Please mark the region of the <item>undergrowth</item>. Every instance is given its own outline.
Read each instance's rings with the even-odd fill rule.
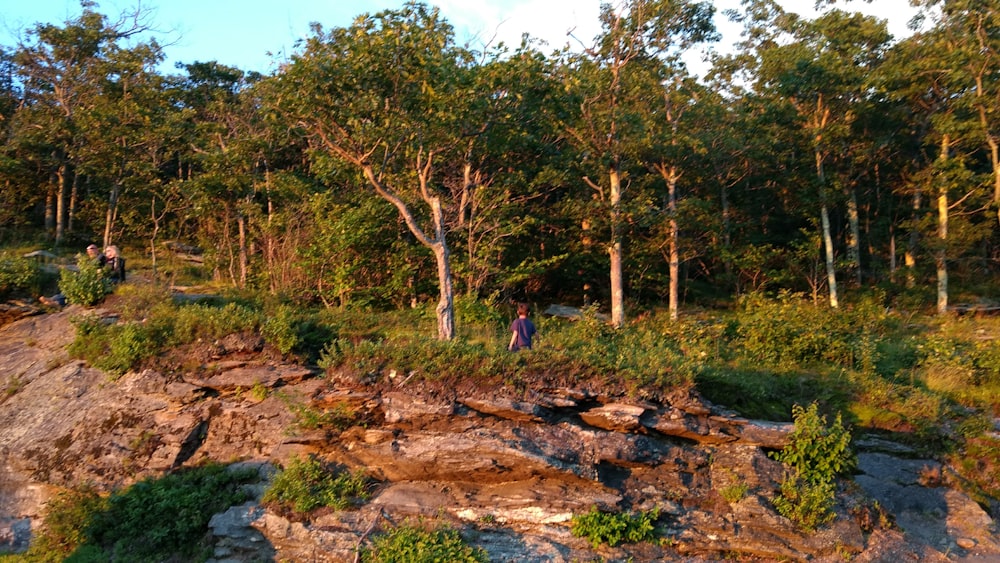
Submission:
[[[157,478],[148,478],[105,496],[87,487],[61,492],[47,505],[44,527],[35,536],[27,552],[7,557],[6,561],[28,563],[66,561],[86,562],[109,561],[153,562],[171,560],[197,560],[205,557],[208,547],[202,543],[212,515],[251,497],[242,486],[258,480],[258,471],[252,468],[232,469],[216,463],[179,471]]]
[[[293,457],[275,477],[262,498],[262,502],[271,504],[284,511],[290,510],[296,513],[303,514],[321,507],[328,507],[337,510],[342,510],[361,503],[369,497],[370,480],[363,471],[351,472],[341,467],[324,463],[314,456],[303,458]]]
[[[604,512],[594,506],[586,514],[574,515],[571,520],[571,532],[574,536],[588,539],[595,550],[603,544],[614,547],[622,543],[636,543],[655,539],[655,523],[659,516],[659,511],[655,509],[647,512],[631,513],[622,512],[616,513]]]
[[[366,563],[393,563],[397,562],[418,563],[434,563],[438,562],[461,563],[486,563],[489,559],[484,549],[469,545],[456,530],[449,528],[440,528],[434,529],[414,524],[403,524],[375,534],[371,540],[371,545],[362,548],[360,560]]]
[[[660,398],[678,389],[694,390],[710,401],[752,418],[789,421],[794,406],[817,402],[826,413],[840,413],[853,427],[895,433],[930,454],[957,455],[988,431],[956,435],[952,429],[971,416],[999,416],[1000,408],[1000,319],[988,317],[923,316],[893,312],[879,293],[862,296],[835,309],[813,303],[804,296],[786,293],[773,297],[749,294],[731,311],[694,312],[677,320],[657,311],[616,330],[600,319],[595,308],[585,308],[577,321],[535,315],[539,333],[535,349],[512,353],[505,351],[512,312],[503,306],[465,298],[456,306],[458,337],[450,341],[438,341],[433,306],[385,312],[358,307],[311,309],[291,301],[235,294],[200,303],[176,303],[164,289],[124,285],[115,290],[114,307],[121,313],[117,324],[84,318],[77,321],[77,335],[70,352],[117,376],[168,349],[196,342],[212,342],[234,332],[259,334],[277,352],[294,361],[317,365],[330,375],[346,376],[362,384],[401,384],[412,381],[471,382],[522,391],[537,385],[585,383],[606,391],[639,398]],[[302,412],[302,422],[328,426],[339,423],[322,418],[328,413]]]

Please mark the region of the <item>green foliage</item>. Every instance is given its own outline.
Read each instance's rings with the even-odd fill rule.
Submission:
[[[812,483],[796,476],[790,476],[781,482],[779,493],[773,500],[774,505],[779,513],[793,522],[804,531],[813,531],[819,527],[832,521],[835,516],[833,509],[835,497],[835,485],[831,482]]]
[[[574,515],[571,520],[571,531],[574,536],[587,538],[595,549],[604,544],[614,547],[621,543],[635,543],[654,540],[655,523],[659,516],[659,510],[655,509],[651,511],[633,514],[627,513],[606,513],[593,506],[588,513],[580,515]]]
[[[300,429],[308,430],[322,428],[331,428],[339,430],[343,430],[359,422],[359,412],[347,402],[340,402],[327,409],[321,409],[294,401],[283,395],[279,395],[295,416],[295,426]]]
[[[84,255],[79,255],[77,259],[78,272],[65,269],[60,271],[59,291],[64,295],[69,303],[90,307],[102,301],[111,290],[111,286],[107,279],[104,271],[91,259]]]
[[[482,549],[468,545],[456,531],[451,529],[428,530],[410,525],[403,525],[373,536],[371,547],[362,550],[362,561],[366,563],[434,563],[438,562],[471,563],[484,563],[488,561],[487,553]]]
[[[284,469],[277,474],[262,498],[262,502],[271,503],[301,514],[320,507],[328,507],[338,510],[342,510],[360,503],[368,498],[370,482],[363,471],[351,472],[322,462],[313,455],[303,459],[293,457]]]
[[[142,360],[155,354],[161,347],[160,336],[154,327],[137,323],[117,324],[109,324],[95,317],[78,317],[73,320],[77,329],[76,335],[68,350],[71,357],[80,358],[115,377],[122,375]]]
[[[158,478],[145,479],[104,498],[88,488],[59,494],[47,508],[43,530],[36,538],[22,561],[136,561],[191,560],[199,552],[200,544],[212,515],[249,498],[241,485],[257,480],[257,469],[232,470],[217,464],[183,470]]]
[[[298,325],[299,321],[294,310],[289,305],[280,305],[268,315],[261,328],[261,332],[267,341],[273,345],[283,354],[288,354],[299,344]]]
[[[13,560],[29,563],[54,563],[63,561],[86,546],[88,541],[87,529],[99,513],[107,509],[107,500],[91,488],[84,487],[77,489],[62,490],[46,504],[43,526],[35,535],[28,550]]]
[[[749,486],[743,481],[736,481],[724,487],[719,491],[721,496],[729,503],[734,503],[743,499],[747,494],[749,490]]]
[[[0,256],[0,298],[5,298],[18,292],[37,291],[40,283],[41,276],[37,266],[27,259],[10,255],[3,252]]]
[[[822,363],[874,373],[880,359],[878,355],[880,345],[889,328],[888,319],[876,299],[869,298],[846,310],[837,310],[809,303],[800,296],[783,292],[775,299],[768,299],[760,294],[752,294],[744,298],[736,323],[736,341],[740,355],[753,365],[786,368]]]
[[[260,325],[260,313],[249,306],[231,302],[222,305],[208,304],[178,305],[168,301],[160,304],[151,309],[149,323],[156,325],[165,338],[164,344],[175,346],[186,344],[200,340],[207,341],[215,340],[231,334],[249,331],[256,331]]]
[[[854,467],[855,459],[850,447],[851,435],[843,426],[839,413],[833,424],[828,426],[826,417],[819,414],[817,403],[812,403],[807,409],[797,405],[793,408],[794,429],[787,444],[781,451],[769,454],[775,459],[790,467],[792,472],[783,482],[774,503],[780,514],[790,519],[805,530],[811,530],[833,519],[832,509],[834,498],[836,477]]]

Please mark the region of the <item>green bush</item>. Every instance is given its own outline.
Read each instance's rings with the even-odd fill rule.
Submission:
[[[5,253],[0,255],[0,298],[5,298],[17,292],[32,292],[37,293],[41,278],[38,268],[28,259],[12,256]]]
[[[819,527],[832,521],[835,516],[833,509],[835,497],[835,485],[831,483],[812,483],[795,476],[790,476],[781,483],[779,494],[774,498],[773,502],[778,512],[793,522],[801,529],[805,531],[813,531]]]
[[[195,560],[203,557],[201,541],[208,530],[208,524],[212,515],[249,498],[242,485],[259,479],[257,469],[231,470],[217,463],[180,471],[159,478],[144,479],[125,489],[104,497],[89,488],[63,493],[48,505],[42,530],[21,560],[33,562],[64,561],[140,561]]]
[[[778,512],[806,530],[811,530],[833,519],[832,509],[834,498],[836,477],[852,469],[855,464],[855,458],[850,448],[851,434],[843,426],[840,414],[829,427],[825,416],[818,414],[818,406],[813,402],[807,409],[796,404],[793,408],[794,429],[787,444],[781,451],[769,454],[775,459],[790,467],[792,473],[781,483],[781,489],[774,502]]]
[[[34,536],[28,550],[22,554],[11,556],[11,560],[27,563],[56,563],[64,561],[69,557],[78,553],[86,546],[88,539],[86,531],[96,515],[107,508],[107,502],[93,489],[86,487],[61,491],[46,504],[42,527]]]
[[[285,468],[278,473],[262,498],[262,502],[273,503],[301,514],[320,507],[329,507],[338,510],[342,510],[368,499],[369,480],[362,471],[352,473],[324,463],[313,456],[304,459],[293,457]]]
[[[455,530],[449,529],[428,530],[408,525],[403,525],[373,536],[371,547],[363,549],[361,560],[366,563],[436,563],[440,562],[457,563],[484,563],[488,561],[487,553],[482,549],[468,545]]]
[[[93,306],[102,301],[111,290],[111,286],[105,275],[104,271],[87,256],[79,255],[77,259],[78,272],[65,269],[60,272],[59,289],[69,303],[82,305],[88,307]]]
[[[121,376],[144,359],[156,354],[161,349],[161,338],[155,326],[139,324],[134,322],[123,324],[107,324],[97,318],[84,316],[72,319],[77,329],[75,337],[68,350],[71,357],[83,359],[93,366],[106,372],[115,377]]]
[[[799,294],[781,293],[777,299],[769,299],[759,294],[751,294],[743,299],[736,320],[736,337],[733,343],[745,360],[754,365],[786,369],[814,365],[826,365],[859,370],[873,375],[881,360],[882,342],[891,324],[877,298],[867,298],[852,306],[837,310],[812,304]]]
[[[614,547],[621,543],[635,543],[653,540],[655,528],[654,524],[659,516],[658,508],[648,512],[641,512],[636,514],[622,513],[606,513],[593,506],[588,513],[580,515],[574,515],[571,520],[571,533],[576,537],[586,537],[595,549],[604,544]]]
[[[262,333],[265,339],[283,354],[288,354],[299,344],[300,340],[298,332],[299,321],[298,316],[290,306],[281,305],[269,313],[261,328]]]

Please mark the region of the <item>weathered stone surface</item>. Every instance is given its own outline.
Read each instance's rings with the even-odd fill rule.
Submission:
[[[639,406],[617,403],[612,403],[588,410],[580,414],[583,421],[598,428],[620,432],[632,432],[641,428],[640,418],[646,409]]]
[[[294,385],[314,375],[314,371],[308,368],[297,366],[247,365],[224,370],[220,369],[205,374],[191,375],[185,375],[184,379],[188,384],[209,388],[221,393],[234,393],[238,391],[248,391],[258,385],[268,388],[272,388],[282,385]]]
[[[256,347],[246,336],[223,339],[214,350],[222,355],[196,375],[166,376],[154,370],[129,373],[115,381],[64,353],[73,333],[68,311],[25,317],[0,329],[0,388],[11,390],[0,396],[0,541],[12,545],[38,523],[42,506],[57,488],[86,481],[108,490],[185,464],[239,459],[281,465],[291,457],[313,454],[353,469],[361,467],[380,480],[369,503],[354,511],[318,513],[294,523],[251,501],[212,518],[216,563],[242,561],[352,561],[369,534],[416,517],[474,531],[466,539],[487,550],[491,561],[705,561],[739,553],[763,559],[830,561],[948,560],[947,554],[979,559],[1000,555],[994,523],[973,501],[952,487],[942,466],[862,453],[857,481],[863,492],[844,486],[835,522],[813,534],[803,534],[776,513],[771,502],[785,470],[761,450],[782,446],[791,426],[732,417],[679,388],[660,403],[597,395],[584,388],[530,390],[519,400],[464,393],[460,400],[424,389],[415,381],[385,389],[370,381],[312,377],[312,371],[292,364],[262,363],[249,356]],[[606,510],[660,510],[664,542],[593,549],[586,539],[570,535],[569,519],[595,505]],[[846,507],[873,497],[894,514],[902,530],[876,529],[867,537]],[[300,413],[309,410],[353,415],[356,426],[302,427]],[[720,492],[745,485],[745,496],[727,501]],[[247,393],[256,383],[269,393]]]
[[[479,399],[467,397],[460,398],[458,402],[478,412],[511,420],[541,422],[547,418],[550,414],[549,410],[537,404],[521,401],[514,401],[504,398]]]
[[[434,400],[416,396],[400,391],[394,391],[383,394],[382,399],[385,421],[390,424],[399,422],[430,418],[451,416],[455,411],[455,403],[448,399]]]
[[[927,539],[929,543],[945,552],[960,550],[962,555],[975,556],[1000,553],[996,524],[982,508],[965,494],[949,488],[938,478],[928,477],[941,474],[941,463],[932,460],[904,459],[881,453],[863,453],[858,456],[858,469],[862,473],[854,478],[857,484],[894,515],[898,526],[907,533]]]

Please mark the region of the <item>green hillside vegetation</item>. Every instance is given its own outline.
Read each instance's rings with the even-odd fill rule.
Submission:
[[[679,55],[717,40],[710,2],[633,0],[602,10],[602,31],[590,49],[543,52],[536,44],[463,46],[437,9],[421,3],[359,17],[348,27],[315,27],[288,60],[267,77],[210,61],[193,61],[166,75],[154,69],[164,56],[151,13],[139,8],[109,17],[90,1],[62,25],[34,24],[0,54],[0,300],[32,300],[61,291],[75,304],[112,309],[120,322],[110,324],[81,312],[71,353],[117,378],[131,369],[204,370],[204,346],[231,334],[261,336],[273,358],[299,362],[371,386],[402,377],[458,389],[502,386],[514,394],[538,387],[577,385],[636,398],[659,398],[684,388],[748,417],[782,421],[814,403],[825,421],[842,421],[854,436],[884,433],[949,462],[969,492],[996,516],[1000,489],[1000,316],[996,316],[1000,247],[1000,162],[996,155],[1000,86],[1000,11],[988,3],[923,1],[925,26],[895,42],[882,21],[829,6],[812,21],[785,13],[767,1],[751,1],[742,20],[746,33],[733,54],[716,57],[708,77],[690,76]],[[119,246],[128,264],[128,282],[112,287],[75,256],[90,242]],[[540,334],[534,349],[512,354],[505,351],[516,302],[529,303]],[[308,424],[346,423],[349,413],[302,413]],[[577,320],[542,314],[550,303],[582,310]]]

